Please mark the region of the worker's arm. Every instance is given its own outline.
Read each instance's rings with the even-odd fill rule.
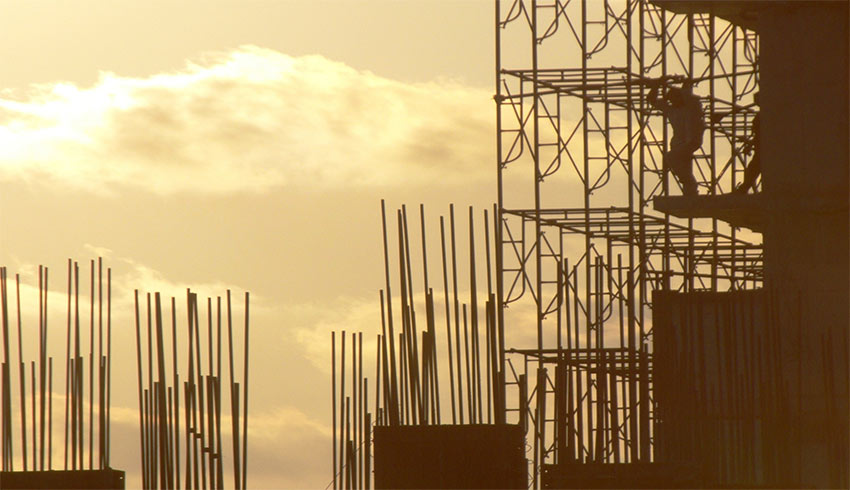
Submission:
[[[758,139],[760,136],[760,117],[758,112],[753,119],[751,129],[750,137],[746,143],[743,148],[744,153],[749,154],[755,150],[756,150],[758,143]]]
[[[650,90],[647,97],[647,101],[651,106],[664,112],[667,108],[666,103],[662,99],[658,97],[658,93],[662,80],[660,79],[650,80]]]

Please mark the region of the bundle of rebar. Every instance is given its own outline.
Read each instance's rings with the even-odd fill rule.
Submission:
[[[247,487],[249,316],[249,293],[245,293],[244,303],[243,378],[241,383],[236,381],[231,293],[228,289],[224,309],[221,297],[217,297],[214,311],[211,297],[206,300],[206,339],[200,333],[204,329],[200,319],[197,294],[187,290],[186,328],[180,328],[186,335],[188,373],[182,385],[178,366],[178,333],[176,300],[172,297],[170,302],[171,350],[167,346],[167,327],[160,293],[146,294],[146,323],[141,323],[139,293],[135,291],[135,309],[142,482],[144,488],[180,489],[182,481],[185,488],[221,489],[225,487],[224,472],[224,453],[222,423],[222,327],[226,322],[231,428],[233,487],[238,490]],[[170,379],[168,373],[169,356],[171,368]],[[181,480],[181,465],[185,470]],[[148,354],[143,361],[143,351]]]
[[[104,275],[102,259],[90,261],[88,357],[84,355],[85,344],[81,334],[85,322],[80,307],[80,268],[77,262],[68,259],[65,379],[64,444],[64,470],[102,469],[110,467],[111,336],[111,269],[106,270],[106,300],[104,313]],[[12,375],[13,362],[10,356],[10,324],[12,320],[7,268],[0,266],[0,306],[2,313],[3,347],[2,380],[2,471],[15,471],[18,460],[23,471],[53,470],[53,356],[48,356],[48,267],[38,266],[38,331],[37,360],[30,361],[30,421],[27,415],[27,363],[24,359],[20,275],[15,274],[15,322],[17,329],[19,407],[17,414],[20,424],[20,458],[15,457]]]
[[[434,289],[429,285],[424,206],[420,206],[420,224],[425,323],[421,333],[417,330],[416,302],[406,206],[397,211],[399,298],[401,310],[401,331],[396,339],[394,328],[397,324],[394,316],[387,228],[385,209],[382,202],[382,215],[386,286],[380,294],[382,309],[382,333],[378,338],[377,401],[379,405],[376,422],[383,425],[424,425],[442,422],[437,351],[437,318]],[[504,374],[498,346],[503,345],[503,336],[497,327],[495,319],[495,297],[492,289],[489,223],[488,212],[484,211],[487,288],[487,298],[482,312],[479,302],[474,214],[470,206],[468,216],[468,237],[469,303],[462,303],[459,296],[458,259],[454,206],[450,204],[447,234],[445,217],[440,217],[442,272],[446,339],[445,353],[449,366],[448,388],[451,402],[451,424],[504,423],[504,406],[501,388]]]
[[[368,409],[368,380],[363,374],[362,334],[351,333],[351,368],[350,395],[346,396],[346,372],[345,368],[346,332],[342,330],[340,347],[339,406],[337,408],[337,351],[336,332],[332,332],[332,365],[333,473],[333,489],[370,488],[371,439],[372,415]],[[337,444],[337,422],[339,423],[339,444]],[[339,420],[337,421],[337,410],[339,410]]]
[[[497,326],[495,296],[492,277],[490,217],[486,209],[483,214],[485,262],[487,296],[482,305],[479,299],[479,279],[474,213],[470,206],[468,216],[468,303],[461,302],[458,267],[464,253],[458,251],[454,206],[450,204],[448,218],[440,217],[443,297],[445,324],[445,341],[438,340],[438,299],[428,280],[428,260],[424,206],[420,205],[419,214],[421,244],[422,296],[417,295],[413,277],[413,260],[406,207],[397,210],[398,274],[399,295],[394,299],[390,262],[390,248],[385,205],[382,201],[383,242],[386,285],[379,293],[382,318],[381,333],[377,335],[374,412],[368,410],[368,380],[363,372],[362,333],[351,334],[351,381],[346,383],[345,356],[346,331],[341,332],[340,360],[337,364],[337,336],[332,334],[333,488],[370,488],[371,424],[384,425],[478,424],[505,423],[503,333]],[[417,326],[416,304],[424,300],[425,322]],[[448,359],[448,377],[443,376],[443,388],[440,387],[440,366]],[[449,392],[450,404],[440,403],[445,390]],[[393,312],[394,304],[400,308],[400,318]],[[348,384],[351,394],[346,396]]]

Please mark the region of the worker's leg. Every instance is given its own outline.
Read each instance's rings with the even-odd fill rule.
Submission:
[[[687,196],[694,196],[698,194],[697,190],[698,186],[693,174],[692,163],[692,155],[688,155],[686,160],[682,161],[678,170],[677,176],[683,188],[683,194]]]
[[[678,180],[682,187],[684,195],[691,196],[697,194],[697,183],[693,175],[692,165],[693,153],[683,146],[671,146],[671,150],[664,154],[663,163],[664,170],[670,170]]]
[[[746,194],[750,189],[753,189],[756,181],[761,172],[760,163],[760,159],[758,153],[755,153],[749,164],[747,166],[744,172],[744,179],[741,185],[735,190],[737,192]]]

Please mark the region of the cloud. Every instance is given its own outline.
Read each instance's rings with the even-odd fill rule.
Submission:
[[[248,462],[248,481],[251,488],[315,488],[330,481],[332,477],[329,468],[331,464],[332,431],[329,425],[322,423],[298,409],[287,405],[263,412],[254,413],[249,417]],[[113,443],[112,460],[118,468],[127,472],[127,488],[141,488],[141,475],[139,471],[139,443],[138,412],[134,409],[113,406],[111,426]],[[229,414],[222,414],[221,427],[224,482],[232,487],[233,477],[233,460],[231,420]],[[225,394],[222,400],[225,407],[230,406]],[[181,454],[186,454],[181,436]],[[184,434],[185,426],[181,426],[181,434]]]
[[[322,488],[332,480],[331,465],[332,432],[329,426],[318,421],[300,410],[290,406],[284,406],[273,411],[252,415],[249,424],[249,486],[259,488]]]
[[[485,179],[492,171],[494,133],[490,93],[445,81],[411,84],[390,80],[317,56],[292,57],[273,50],[247,46],[228,52],[212,53],[186,65],[182,71],[143,78],[128,78],[104,72],[96,84],[86,89],[66,82],[34,86],[25,94],[0,96],[0,179],[47,183],[109,194],[123,186],[163,194],[187,192],[206,194],[265,191],[288,186],[323,189],[351,186],[385,186],[438,182],[444,179]]]
[[[286,312],[280,316],[289,319],[295,340],[303,349],[304,355],[317,369],[326,374],[330,374],[329,362],[330,358],[331,332],[337,332],[337,349],[341,348],[341,332],[346,331],[348,335],[348,349],[350,349],[352,334],[363,333],[364,345],[364,358],[374,360],[376,351],[376,335],[381,332],[380,300],[376,294],[374,299],[362,299],[347,297],[338,297],[331,303],[339,306],[329,309],[326,304],[308,303],[288,305],[283,308]]]

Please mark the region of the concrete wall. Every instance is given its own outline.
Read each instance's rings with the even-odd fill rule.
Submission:
[[[73,489],[125,489],[125,475],[124,471],[109,469],[104,470],[54,471],[34,471],[0,472],[0,489],[39,489],[50,490]]]
[[[527,462],[525,456],[525,433],[519,425],[500,425],[376,426],[374,432],[375,488],[459,488],[508,488],[527,489]]]
[[[846,1],[830,2],[794,2],[762,9],[759,13],[763,178],[764,194],[769,210],[764,231],[766,288],[775,296],[777,308],[798,309],[799,319],[779,312],[776,319],[784,336],[795,341],[784,344],[783,375],[788,384],[794,428],[800,432],[799,448],[788,448],[797,452],[797,477],[801,486],[833,487],[838,484],[847,485],[845,470],[842,483],[836,481],[836,464],[846,465],[848,402],[847,391],[847,333],[850,328],[850,261],[848,205],[850,175],[848,157],[848,86],[848,9]],[[833,384],[842,388],[833,396],[824,380],[831,375]],[[844,440],[837,440],[836,427],[843,428]],[[824,358],[831,358],[833,369],[827,366]],[[836,461],[836,454],[843,454],[844,461]]]
[[[768,321],[766,294],[763,290],[681,293],[670,291],[654,291],[653,297],[654,366],[653,379],[655,411],[655,462],[692,468],[692,488],[716,488],[787,487],[781,469],[787,454],[779,448],[794,440],[783,416],[784,393],[778,380],[778,353],[780,340]]]

